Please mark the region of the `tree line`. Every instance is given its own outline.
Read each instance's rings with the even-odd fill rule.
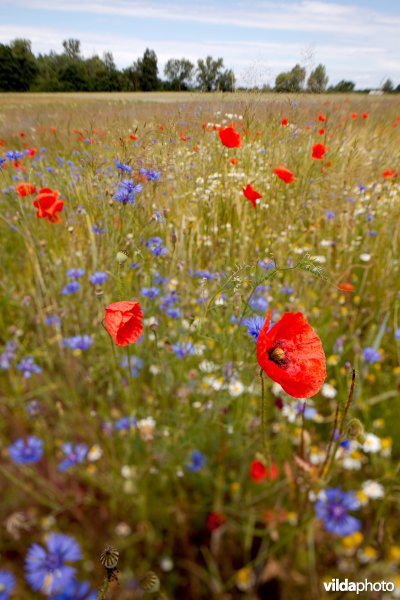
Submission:
[[[204,59],[198,59],[196,65],[186,58],[168,60],[163,71],[164,79],[160,78],[157,55],[154,50],[146,49],[142,57],[137,59],[131,66],[120,70],[115,64],[112,53],[106,52],[101,59],[98,55],[87,58],[82,57],[80,40],[69,39],[62,42],[63,50],[60,54],[53,51],[47,54],[33,55],[31,41],[24,39],[15,39],[9,44],[0,44],[0,91],[66,92],[73,91],[159,91],[163,90],[176,91],[194,90],[231,92],[237,89],[234,72],[230,69],[225,68],[223,59],[208,56]],[[290,92],[306,91],[314,93],[331,92],[352,92],[355,88],[355,82],[344,80],[328,88],[328,79],[325,66],[321,64],[311,71],[306,82],[306,69],[297,64],[292,70],[280,73],[276,78],[274,87],[264,86],[263,91]],[[395,88],[391,80],[387,80],[382,89],[387,92],[400,92],[400,85]]]

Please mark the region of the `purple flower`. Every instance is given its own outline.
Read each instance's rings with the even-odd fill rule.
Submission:
[[[334,211],[330,210],[326,210],[325,213],[326,219],[329,221],[331,221],[335,219],[336,217],[336,213]]]
[[[32,356],[28,356],[24,358],[23,358],[16,367],[19,370],[23,372],[25,378],[30,378],[33,372],[34,373],[40,373],[43,371],[42,370],[39,366],[35,364],[34,359]]]
[[[182,358],[186,357],[186,356],[195,354],[195,347],[192,342],[184,342],[180,344],[177,343],[172,345],[172,348],[174,352],[177,357]]]
[[[13,591],[15,587],[15,580],[14,576],[10,571],[0,570],[0,600],[8,600],[9,596]]]
[[[261,330],[265,322],[265,318],[257,315],[256,316],[247,318],[242,321],[242,324],[247,327],[248,334],[254,339],[254,342],[257,342]]]
[[[17,161],[25,157],[25,153],[20,151],[14,150],[10,150],[5,153],[6,158],[11,161]]]
[[[7,341],[4,351],[0,356],[0,370],[8,370],[11,366],[12,361],[14,360],[16,348],[17,348],[17,344],[14,340],[10,340],[8,343]]]
[[[100,285],[104,284],[107,279],[108,275],[106,272],[95,272],[90,276],[90,280],[93,285]]]
[[[126,172],[131,173],[132,171],[132,167],[126,164],[122,163],[118,160],[116,160],[115,163],[116,168],[123,172]]]
[[[148,299],[152,299],[159,295],[160,291],[160,289],[156,287],[152,287],[150,288],[142,288],[141,293],[144,296],[150,298]]]
[[[104,234],[106,230],[98,225],[96,224],[95,223],[92,227],[92,231],[96,234],[99,235]]]
[[[205,466],[206,462],[206,458],[204,454],[197,450],[193,450],[191,454],[191,463],[185,465],[188,470],[192,472],[196,472],[200,470]]]
[[[369,362],[367,363],[373,364],[379,361],[382,357],[381,353],[376,348],[372,347],[366,347],[363,351],[363,357],[364,361]]]
[[[20,438],[13,443],[8,449],[9,456],[15,464],[19,464],[23,465],[36,463],[43,457],[43,441],[35,436],[30,436],[26,441]]]
[[[137,425],[137,418],[135,417],[123,417],[116,421],[115,425],[115,429],[119,431],[128,431],[130,430]]]
[[[61,292],[62,295],[71,295],[77,292],[80,288],[80,284],[76,281],[70,281],[66,285]]]
[[[66,564],[68,562],[74,562],[82,558],[81,550],[79,545],[73,537],[62,534],[51,533],[47,541],[47,549],[35,543],[29,548],[25,562],[26,578],[31,587],[36,591],[40,591],[48,596],[63,592],[74,580],[76,569]]]
[[[356,510],[361,507],[355,492],[343,492],[341,488],[327,488],[324,493],[325,497],[317,501],[315,505],[315,510],[317,517],[323,521],[326,530],[337,535],[350,535],[361,529],[361,522],[357,519],[348,514],[350,510]]]
[[[88,335],[80,335],[64,338],[61,343],[63,348],[69,348],[73,350],[87,350],[92,344],[92,338]]]
[[[84,275],[85,274],[85,270],[81,268],[77,268],[75,269],[69,269],[67,272],[67,276],[70,278],[74,279],[78,279]]]
[[[168,249],[167,248],[163,246],[163,241],[161,237],[156,236],[151,238],[145,243],[146,248],[147,247],[148,247],[151,253],[156,256],[164,256],[168,253]]]
[[[50,315],[46,317],[45,321],[46,325],[52,326],[53,325],[60,326],[61,324],[61,318],[56,315]]]
[[[263,314],[267,311],[268,307],[268,301],[262,296],[256,294],[250,299],[249,304],[254,311],[263,313]]]
[[[139,373],[139,372],[143,367],[143,361],[139,357],[132,355],[128,361],[128,356],[125,356],[121,362],[120,361],[120,366],[123,368],[127,368],[130,366],[132,377],[138,377]]]
[[[142,192],[142,187],[140,184],[136,184],[131,180],[125,179],[119,184],[118,188],[113,197],[115,199],[120,202],[124,204],[133,204],[136,198],[136,194]]]
[[[56,595],[51,598],[51,600],[96,600],[98,596],[96,592],[91,588],[89,582],[79,582],[75,580],[68,584],[61,593]]]
[[[83,462],[88,452],[88,448],[86,444],[79,443],[74,446],[69,442],[62,445],[65,456],[64,460],[58,465],[58,469],[60,472],[64,472],[71,467],[75,466]]]
[[[154,182],[159,180],[161,176],[161,173],[155,170],[148,170],[144,168],[140,168],[140,174],[141,174],[149,180]]]

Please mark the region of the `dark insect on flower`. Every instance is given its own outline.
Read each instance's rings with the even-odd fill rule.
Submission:
[[[160,582],[158,576],[154,572],[150,571],[140,580],[140,586],[143,591],[149,593],[155,593],[159,591],[160,587]]]
[[[117,565],[119,557],[119,553],[116,549],[109,545],[107,545],[102,553],[100,557],[100,561],[103,566],[107,569],[115,569]]]

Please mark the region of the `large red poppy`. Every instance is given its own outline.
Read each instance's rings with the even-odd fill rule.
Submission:
[[[142,321],[143,317],[139,302],[125,301],[121,301],[112,303],[106,307],[105,326],[108,332],[113,339],[116,345],[123,346],[135,343],[139,338],[143,331],[143,325]]]
[[[292,172],[288,169],[282,166],[278,166],[278,167],[274,169],[274,173],[281,179],[286,183],[290,183],[296,180],[296,178]]]
[[[245,197],[249,200],[250,200],[254,208],[256,207],[257,201],[258,199],[262,198],[262,195],[254,189],[254,187],[250,184],[248,184],[245,189],[243,186],[242,190]]]
[[[258,362],[261,367],[273,381],[278,382],[288,394],[296,398],[308,398],[318,393],[326,377],[326,360],[321,341],[302,313],[286,313],[269,331],[271,312],[269,311],[264,325],[259,335],[257,343],[257,354]]]
[[[64,203],[59,197],[59,191],[48,188],[41,188],[33,203],[36,208],[38,209],[36,214],[37,218],[44,218],[53,223],[60,222],[62,221],[57,213],[62,211]]]
[[[218,132],[221,141],[223,145],[229,148],[241,147],[242,141],[240,134],[232,127],[221,127]]]
[[[328,150],[328,148],[325,144],[317,143],[319,144],[314,144],[312,147],[312,158],[317,160],[321,160],[323,159],[325,154]]]

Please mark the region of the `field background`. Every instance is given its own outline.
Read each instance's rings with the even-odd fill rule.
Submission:
[[[397,178],[382,177],[386,169],[399,170],[400,101],[395,96],[289,96],[257,94],[96,93],[92,94],[0,94],[0,153],[34,146],[36,155],[22,160],[25,171],[8,163],[0,173],[1,296],[0,349],[15,340],[15,356],[10,367],[1,371],[0,433],[1,437],[1,568],[12,572],[18,582],[14,598],[38,598],[24,580],[24,559],[31,543],[43,544],[50,531],[72,535],[82,547],[83,559],[76,564],[79,578],[98,590],[105,576],[99,558],[107,542],[120,551],[118,582],[110,582],[109,599],[142,598],[141,580],[150,570],[158,575],[163,593],[168,599],[323,598],[322,583],[334,577],[397,581],[400,594],[399,497],[398,493],[400,346],[399,299],[400,189]],[[259,413],[260,383],[254,342],[242,322],[244,317],[264,316],[269,306],[275,322],[284,311],[302,311],[322,340],[328,363],[327,389],[308,402],[303,459],[299,459],[302,422],[298,402],[265,383],[269,413],[268,432],[279,477],[257,483],[249,476],[252,460],[264,460]],[[361,535],[345,538],[327,533],[314,511],[315,497],[327,486],[356,491],[360,498]],[[102,325],[105,306],[114,301],[139,299],[146,319],[143,339],[129,351],[114,346]],[[319,477],[338,404],[343,415],[353,367],[357,371],[354,399],[345,426],[356,417],[363,426],[349,451],[340,449],[326,477]],[[59,224],[36,218],[32,195],[21,199],[14,187],[24,181],[58,190],[65,204]],[[44,441],[44,455],[36,464],[18,465],[9,458],[8,446],[32,434]],[[85,461],[59,473],[65,442],[85,443],[90,451]],[[143,183],[134,205],[125,205],[112,198],[123,177]],[[218,126],[233,123],[243,138],[242,148],[225,149],[218,138]],[[61,347],[63,338],[90,334],[93,344],[85,351]],[[62,295],[71,268],[86,270],[76,294]],[[25,356],[31,356],[42,371],[27,378],[16,367]],[[264,196],[255,210],[241,191],[249,182]],[[117,428],[123,417],[155,420],[146,437],[146,425]],[[298,180],[287,185],[272,172],[280,164],[290,169]],[[323,162],[311,159],[311,146],[325,143],[329,149]],[[372,480],[383,486],[384,496],[374,499],[362,487]],[[157,235],[168,252],[156,256],[146,242]],[[140,166],[161,172],[159,181],[147,181],[139,173]],[[96,272],[108,273],[104,285],[93,285],[88,277]],[[220,514],[223,524],[211,531],[209,513]],[[204,460],[198,468],[192,466],[192,451],[199,451]],[[117,171],[115,160],[132,166],[132,174]],[[370,361],[364,348],[373,348],[380,356]],[[158,290],[152,299],[142,289],[154,287]],[[124,263],[116,258],[122,251],[128,256]],[[60,319],[49,325],[48,316]]]

